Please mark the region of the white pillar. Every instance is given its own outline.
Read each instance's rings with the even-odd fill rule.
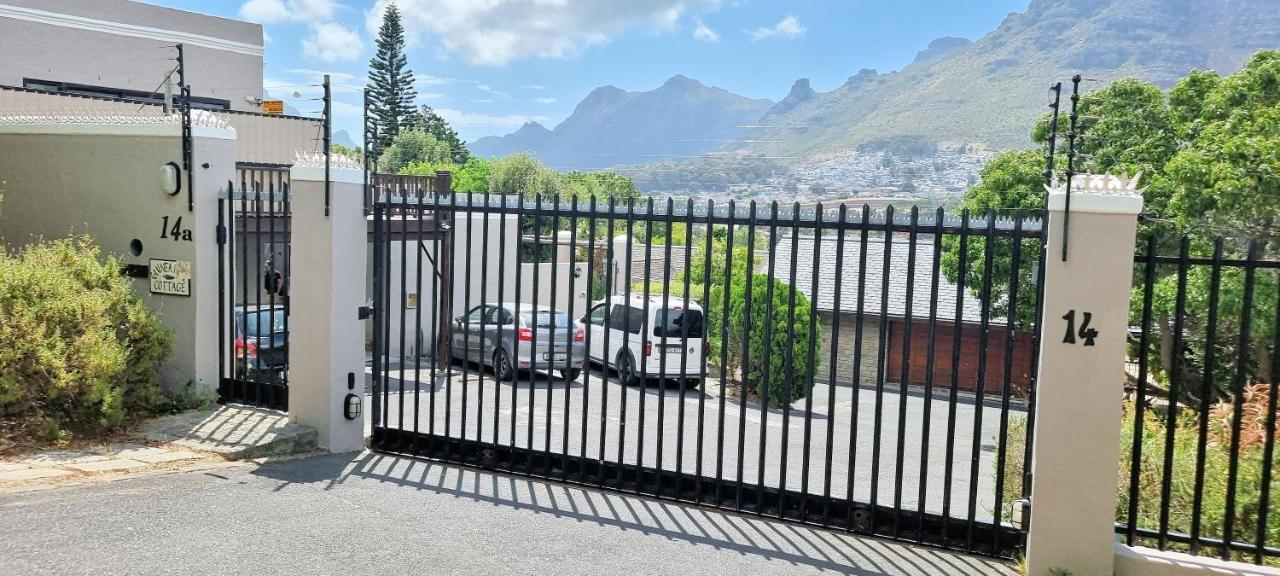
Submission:
[[[1115,551],[1114,535],[1123,376],[1137,214],[1142,210],[1142,199],[1135,182],[1108,176],[1077,175],[1073,180],[1068,218],[1064,188],[1050,189],[1044,303],[1033,449],[1031,511],[1026,563],[1028,576],[1046,576],[1055,568],[1079,575],[1112,575]],[[1064,238],[1068,244],[1067,260],[1063,260]]]
[[[364,325],[358,317],[358,308],[366,303],[365,282],[366,273],[367,225],[363,210],[363,176],[355,165],[332,165],[329,215],[325,215],[325,191],[323,158],[311,157],[301,159],[291,170],[292,209],[291,244],[293,277],[290,283],[290,359],[289,420],[318,429],[318,447],[331,452],[357,451],[363,448],[363,423],[368,406],[362,407],[361,417],[349,421],[344,415],[344,400],[349,393],[364,399]],[[354,375],[355,389],[348,390],[349,375]]]

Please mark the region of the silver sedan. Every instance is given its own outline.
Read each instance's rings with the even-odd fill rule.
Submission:
[[[513,303],[490,303],[477,306],[455,319],[451,334],[450,355],[455,358],[492,367],[499,379],[510,381],[522,370],[557,370],[565,380],[575,380],[580,374],[586,358],[585,328],[574,322],[563,312],[547,307]]]

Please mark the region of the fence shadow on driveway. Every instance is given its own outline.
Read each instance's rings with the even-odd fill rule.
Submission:
[[[369,481],[542,514],[558,518],[659,537],[836,572],[868,576],[887,574],[1016,574],[1015,569],[1005,562],[922,546],[892,542],[817,528],[632,495],[365,451],[358,454],[323,455],[312,459],[314,464],[305,467],[293,466],[289,461],[267,462],[253,473],[283,482],[282,487],[297,483],[326,483],[325,489],[334,489],[343,484]]]

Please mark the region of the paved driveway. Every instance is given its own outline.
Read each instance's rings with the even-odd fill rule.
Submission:
[[[845,497],[851,488],[854,500],[891,506],[899,499],[904,509],[917,509],[923,483],[925,510],[966,519],[971,511],[975,520],[990,522],[993,516],[1001,413],[998,403],[987,403],[980,411],[967,396],[956,403],[953,414],[945,395],[899,394],[892,383],[878,396],[875,389],[818,383],[809,395],[786,410],[771,407],[764,411],[758,402],[740,403],[723,392],[718,380],[710,379],[701,389],[683,390],[673,387],[627,387],[601,370],[592,370],[572,382],[540,375],[512,383],[495,381],[490,371],[456,365],[433,380],[431,370],[410,365],[390,370],[387,425],[489,441],[518,446],[629,463],[642,462],[647,467],[737,479],[740,472],[745,482]],[[1011,419],[1023,419],[1025,412],[1015,407],[1008,412]],[[954,434],[948,437],[948,422],[954,422]]]
[[[148,477],[0,496],[0,574],[293,574],[519,574],[542,575],[657,574],[708,575],[849,573],[861,575],[1016,574],[1010,565],[980,558],[639,498],[371,453],[324,456]]]

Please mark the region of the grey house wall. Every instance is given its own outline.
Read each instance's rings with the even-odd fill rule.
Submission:
[[[0,6],[0,64],[0,85],[22,86],[25,78],[153,92],[174,65],[174,44],[183,43],[186,52],[187,80],[194,96],[229,100],[232,110],[257,111],[257,105],[245,99],[262,97],[263,33],[261,25],[124,0],[5,0]]]
[[[166,126],[101,124],[84,126],[0,124],[0,181],[4,182],[5,197],[0,208],[0,240],[11,250],[40,239],[62,238],[75,234],[89,234],[105,253],[122,258],[125,264],[147,265],[151,258],[181,260],[193,263],[191,297],[150,293],[148,279],[134,279],[134,289],[175,335],[173,354],[161,367],[161,383],[175,389],[191,381],[209,391],[217,386],[218,275],[216,234],[218,184],[234,176],[234,134],[227,130],[214,130],[218,137],[201,137],[199,129],[193,144],[196,157],[210,165],[195,172],[195,210],[189,212],[186,191],[172,197],[163,192],[159,169],[167,162],[181,162],[180,128],[176,123]],[[192,230],[191,242],[162,237],[166,216],[171,227],[182,217],[181,228]],[[133,255],[130,244],[136,239],[142,245],[141,253]]]
[[[864,314],[862,333],[862,352],[858,363],[854,364],[857,330],[856,314],[842,314],[834,351],[831,331],[833,323],[832,313],[828,311],[818,311],[821,328],[822,343],[815,360],[815,381],[821,383],[830,382],[830,365],[832,354],[836,354],[835,382],[840,383],[852,383],[856,380],[862,384],[874,384],[876,380],[878,358],[881,353],[879,333],[880,325],[880,316]]]

